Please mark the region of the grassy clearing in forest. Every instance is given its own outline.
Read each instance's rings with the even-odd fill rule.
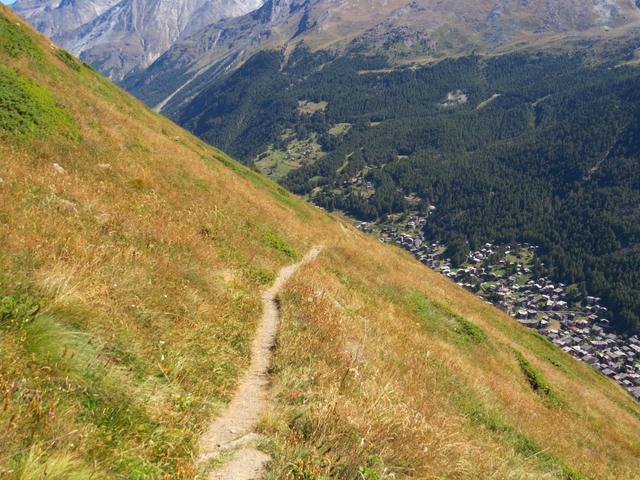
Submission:
[[[325,111],[329,103],[325,101],[315,102],[308,100],[300,100],[298,103],[298,111],[302,114],[311,115],[317,112],[321,111]]]

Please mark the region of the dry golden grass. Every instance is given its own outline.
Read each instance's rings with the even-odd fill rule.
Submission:
[[[364,236],[209,147],[143,106],[84,66],[74,64],[34,33],[39,54],[9,55],[0,42],[0,63],[48,90],[74,125],[29,136],[0,132],[0,446],[0,478],[40,478],[45,470],[65,478],[195,478],[193,462],[198,434],[230,398],[248,360],[250,343],[261,310],[260,293],[279,269],[317,243],[327,245],[321,259],[296,277],[283,297],[285,319],[277,353],[273,409],[261,424],[274,459],[271,478],[440,478],[578,478],[577,471],[603,478],[632,478],[640,468],[639,407],[616,385],[566,356],[491,307],[416,263],[407,255]],[[516,351],[544,375],[557,398],[552,401],[532,391],[521,372]],[[0,12],[14,23],[19,20],[3,6]]]
[[[303,100],[298,102],[298,111],[302,114],[312,115],[313,114],[320,111],[325,111],[328,105],[327,101],[315,102],[307,100]]]
[[[277,354],[273,409],[261,425],[273,440],[267,445],[275,459],[270,478],[358,478],[405,478],[638,478],[640,463],[639,408],[626,392],[457,286],[416,264],[410,257],[355,234],[346,236],[317,263],[293,281],[283,299],[284,318]],[[516,355],[517,350],[543,374],[557,398],[554,402],[533,391],[522,374]],[[468,337],[460,327],[458,315],[471,322],[485,334],[475,339]]]
[[[35,462],[29,452],[37,450],[39,460],[56,457],[79,459],[96,471],[115,477],[193,478],[192,460],[198,432],[231,396],[239,376],[248,362],[250,342],[261,311],[260,291],[272,280],[276,271],[309,246],[313,238],[304,222],[313,216],[316,234],[335,221],[300,202],[269,181],[239,165],[147,109],[87,68],[71,69],[43,37],[37,36],[38,59],[27,55],[10,56],[0,48],[0,63],[47,89],[72,120],[79,135],[52,131],[32,138],[0,131],[0,245],[0,297],[4,309],[0,329],[0,384],[4,405],[0,412],[0,478]],[[0,8],[13,24],[19,20],[4,7]],[[86,342],[70,342],[80,335]]]

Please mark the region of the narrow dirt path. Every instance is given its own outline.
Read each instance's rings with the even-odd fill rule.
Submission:
[[[251,364],[227,410],[213,421],[200,440],[200,465],[227,452],[233,452],[229,461],[209,474],[209,480],[259,480],[270,457],[255,448],[255,443],[259,440],[259,436],[253,432],[259,417],[265,406],[269,383],[268,371],[271,363],[280,317],[277,296],[281,288],[301,266],[315,259],[324,247],[315,245],[299,263],[282,268],[271,287],[263,295],[263,314],[253,346]]]

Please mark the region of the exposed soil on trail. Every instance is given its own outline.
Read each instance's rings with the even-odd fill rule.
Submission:
[[[255,448],[260,436],[252,432],[265,406],[269,385],[269,370],[278,329],[280,317],[277,295],[282,287],[301,266],[315,259],[322,250],[322,246],[314,246],[299,263],[282,268],[271,287],[263,295],[263,315],[253,344],[251,364],[227,410],[213,421],[200,440],[200,454],[199,463],[202,464],[218,457],[225,452],[232,452],[231,459],[223,465],[210,473],[208,479],[213,480],[251,480],[260,479],[270,458],[264,453]]]

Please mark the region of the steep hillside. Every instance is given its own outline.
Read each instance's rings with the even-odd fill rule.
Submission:
[[[0,392],[0,477],[22,479],[205,478],[195,465],[199,436],[227,404],[249,360],[249,349],[261,311],[261,295],[281,267],[297,260],[314,243],[326,245],[319,258],[293,277],[280,297],[283,318],[273,371],[272,407],[259,426],[266,437],[261,447],[273,457],[268,473],[273,479],[366,478],[637,478],[640,470],[640,408],[622,389],[491,307],[414,261],[405,253],[362,235],[339,219],[305,203],[256,172],[249,170],[147,109],[85,65],[36,34],[5,7],[0,7]]]
[[[12,7],[41,31],[93,66],[112,79],[119,80],[131,71],[144,69],[172,46],[175,41],[183,35],[195,32],[201,28],[221,19],[243,15],[261,6],[261,0],[147,0],[143,1],[129,0],[102,0],[98,1],[80,0],[46,2],[27,0],[18,0]]]
[[[327,51],[312,52],[300,46],[287,56],[278,51],[258,52],[237,70],[214,82],[180,108],[172,101],[163,112],[201,138],[282,181],[284,186],[326,208],[341,210],[362,221],[372,221],[412,209],[429,218],[425,238],[449,244],[457,240],[468,246],[462,256],[488,242],[537,244],[547,271],[558,282],[580,285],[582,290],[604,299],[620,332],[640,332],[640,153],[635,133],[640,112],[640,70],[635,63],[638,41],[612,40],[605,42],[588,42],[569,51],[531,49],[499,55],[470,55],[422,66],[395,67],[385,57],[359,54],[340,55]]]

